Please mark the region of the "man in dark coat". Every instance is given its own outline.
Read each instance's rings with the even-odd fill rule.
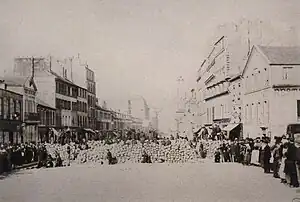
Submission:
[[[276,140],[275,144],[271,149],[273,152],[273,159],[274,157],[273,166],[273,177],[276,178],[280,178],[278,171],[279,172],[280,165],[282,154],[281,138],[279,137],[275,137],[275,142]]]
[[[286,173],[290,176],[291,181],[290,182],[290,186],[295,187],[299,187],[299,183],[297,173],[296,160],[297,162],[296,149],[297,149],[295,146],[294,141],[291,137],[289,144],[288,142],[288,146],[286,156],[286,165],[285,169]]]
[[[107,157],[109,165],[113,164],[112,163],[113,158],[111,153],[109,149],[107,151]]]
[[[271,150],[271,149],[268,143],[269,143],[269,141],[266,137],[265,142],[265,147],[263,149],[263,156],[264,172],[266,173],[270,173],[271,166],[270,166]]]

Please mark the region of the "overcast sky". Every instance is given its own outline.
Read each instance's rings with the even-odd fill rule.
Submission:
[[[298,28],[300,1],[296,0],[208,0],[81,0],[35,0],[18,1],[10,0],[0,0],[0,58],[2,70],[12,67],[12,58],[19,55],[26,56],[36,55],[43,56],[50,54],[60,56],[70,56],[80,54],[95,71],[97,82],[97,95],[102,100],[107,100],[108,106],[121,108],[125,107],[130,96],[141,95],[145,97],[150,105],[163,108],[160,121],[161,129],[167,129],[174,124],[173,112],[176,95],[176,78],[181,75],[185,78],[186,85],[192,87],[195,83],[195,75],[204,57],[207,53],[207,46],[210,42],[211,34],[220,23],[237,21],[243,17],[249,19],[260,19],[275,23],[284,23],[294,25]]]

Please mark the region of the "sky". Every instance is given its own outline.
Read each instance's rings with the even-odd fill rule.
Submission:
[[[0,59],[2,72],[7,71],[13,66],[13,57],[20,56],[46,56],[50,54],[61,57],[76,55],[80,52],[80,57],[87,61],[90,68],[95,71],[97,84],[97,96],[102,100],[106,100],[109,107],[126,110],[127,100],[143,96],[150,106],[162,109],[160,116],[160,129],[166,131],[175,124],[174,117],[174,111],[176,106],[177,78],[182,75],[185,81],[184,86],[189,89],[195,87],[196,74],[212,43],[211,38],[217,27],[224,23],[236,22],[243,18],[250,19],[260,19],[275,24],[293,25],[298,33],[300,0],[294,0],[196,0],[66,0],[28,0],[24,1],[10,0],[0,0]]]

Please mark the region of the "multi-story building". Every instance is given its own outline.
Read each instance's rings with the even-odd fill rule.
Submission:
[[[77,104],[78,122],[78,126],[82,128],[87,128],[88,126],[88,114],[87,91],[86,89],[79,87],[78,90]]]
[[[235,137],[240,136],[242,129],[241,121],[240,119],[242,111],[242,86],[240,77],[242,69],[242,65],[246,60],[248,52],[246,47],[237,40],[234,36],[232,37],[223,36],[216,42],[208,56],[203,62],[198,72],[197,85],[196,94],[197,92],[197,101],[199,108],[197,115],[198,116],[197,120],[200,120],[202,126],[206,126],[217,125],[225,131],[228,131],[228,134],[233,133]],[[241,51],[237,53],[237,49]]]
[[[112,112],[113,116],[113,129],[122,130],[127,129],[125,128],[129,128],[129,119],[128,115],[127,115],[124,113],[116,112],[114,111]]]
[[[224,36],[215,43],[213,48],[207,58],[203,63],[199,71],[198,82],[199,88],[201,88],[203,92],[203,99],[202,104],[204,103],[206,110],[206,119],[202,125],[211,125],[215,123],[222,125],[223,124],[228,124],[230,121],[230,114],[231,102],[229,94],[229,77],[230,79],[229,70],[230,70],[229,63],[229,58],[228,53],[226,47],[226,42]]]
[[[38,129],[39,137],[42,142],[48,142],[50,141],[49,130],[50,128],[54,128],[56,123],[55,118],[56,118],[55,113],[56,109],[48,105],[48,104],[37,98],[37,103],[38,103],[37,107],[37,111],[39,115],[40,119],[40,124],[38,125]]]
[[[243,71],[244,89],[243,107],[244,109],[243,123],[244,127],[244,135],[247,137],[256,137],[264,133],[272,137],[276,136],[280,136],[286,133],[287,124],[300,122],[300,81],[298,77],[300,73],[300,47],[286,47],[254,46],[251,51],[250,55]]]
[[[98,105],[96,107],[96,115],[97,119],[96,126],[96,130],[103,131],[108,131],[112,129],[112,115],[111,111],[108,110],[103,108]]]
[[[241,74],[231,77],[229,81],[230,85],[229,86],[229,93],[232,104],[231,103],[230,116],[230,122],[223,130],[227,132],[228,137],[230,137],[230,139],[238,138],[242,138],[243,137],[242,124],[242,111],[243,85]]]
[[[20,94],[7,90],[7,87],[3,80],[1,80],[0,85],[0,144],[7,143],[18,143],[23,142],[22,129],[21,125],[22,127],[23,113],[22,115],[23,107],[23,98],[22,94]]]
[[[88,108],[88,124],[89,128],[94,129],[96,128],[96,89],[95,75],[93,71],[86,65],[86,82],[87,90]]]
[[[36,95],[37,89],[35,83],[33,79],[33,74],[32,76],[26,77],[10,77],[6,76],[6,77],[2,79],[4,85],[6,85],[6,89],[22,95],[23,95],[23,105],[24,107],[22,111],[22,115],[24,124],[24,127],[22,127],[23,132],[22,130],[21,142],[37,142],[39,141],[38,130],[38,125],[40,122],[39,115],[37,112],[37,104]],[[10,100],[10,108],[12,109],[13,108],[13,104]],[[13,113],[11,113],[10,116],[13,116]]]
[[[143,128],[143,120],[140,118],[131,117],[132,122],[131,123],[131,128],[137,130],[142,130]]]
[[[30,67],[34,66],[36,84],[39,90],[37,96],[40,100],[46,103],[51,107],[56,109],[55,118],[55,127],[59,128],[70,127],[68,128],[88,127],[88,105],[88,94],[86,88],[86,68],[84,64],[81,64],[79,57],[60,60],[51,57],[49,58],[16,58],[15,61],[14,75],[26,76],[30,74]]]

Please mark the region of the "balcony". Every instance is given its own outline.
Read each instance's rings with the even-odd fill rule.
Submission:
[[[30,123],[39,123],[40,121],[40,117],[38,113],[28,112],[27,113],[26,111],[25,116],[24,118],[25,122]]]

